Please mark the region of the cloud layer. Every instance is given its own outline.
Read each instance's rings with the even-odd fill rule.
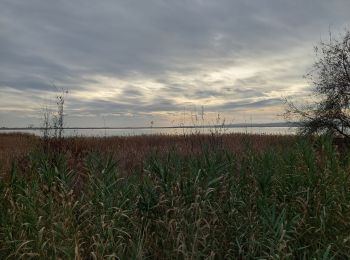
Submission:
[[[291,95],[303,95],[308,92],[307,83],[302,77],[313,62],[312,47],[322,38],[326,38],[329,28],[337,33],[349,25],[350,2],[346,0],[289,1],[269,0],[254,1],[210,0],[151,0],[147,1],[125,0],[114,1],[75,0],[46,1],[40,0],[2,0],[0,4],[0,125],[8,126],[40,123],[40,112],[43,106],[54,104],[55,87],[69,89],[66,105],[67,118],[70,125],[101,125],[101,117],[107,117],[110,125],[145,125],[151,120],[168,125],[182,120],[182,113],[199,111],[203,105],[208,117],[220,113],[240,123],[247,116],[253,116],[256,122],[279,120],[276,116],[282,111],[280,97]]]

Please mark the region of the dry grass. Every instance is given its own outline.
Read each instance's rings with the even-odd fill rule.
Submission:
[[[4,144],[16,137],[4,136],[3,146],[9,154],[14,151],[12,158],[18,158],[0,179],[0,245],[0,259],[235,259],[350,259],[350,155],[345,148],[341,154],[329,139],[311,140],[289,136],[234,135],[150,136],[100,138],[70,138],[45,142],[33,136],[21,137],[14,141],[17,147]],[[6,152],[1,160],[7,161]]]
[[[82,170],[86,155],[92,152],[97,152],[102,154],[111,156],[118,161],[120,170],[125,173],[129,174],[136,170],[142,169],[144,160],[152,153],[162,154],[166,154],[171,150],[176,150],[179,154],[186,155],[194,155],[200,153],[205,145],[209,149],[225,149],[237,154],[242,153],[248,147],[256,152],[261,152],[272,147],[278,150],[290,145],[296,142],[296,136],[276,135],[228,134],[220,135],[210,134],[206,135],[194,134],[188,135],[155,135],[108,137],[71,137],[60,140],[52,139],[46,143],[51,151],[57,149],[67,155],[69,166],[78,170]],[[16,159],[21,163],[26,163],[25,157],[32,151],[39,147],[43,146],[45,141],[33,135],[19,134],[0,134],[0,166],[3,173],[9,170],[12,162]]]
[[[0,134],[0,173],[3,174],[9,170],[14,160],[20,160],[26,156],[27,156],[29,152],[39,145],[39,138],[33,135],[25,134],[19,134],[15,133],[13,134]]]

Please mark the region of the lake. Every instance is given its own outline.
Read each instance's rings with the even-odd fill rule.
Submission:
[[[218,128],[213,127],[209,128],[162,128],[130,129],[64,129],[64,136],[68,137],[77,136],[93,136],[97,137],[112,136],[123,136],[146,135],[160,134],[167,135],[169,134],[174,135],[192,134],[199,133],[203,134],[218,133],[236,133],[259,134],[274,134],[285,135],[296,134],[297,130],[297,127],[230,127]],[[41,130],[28,129],[22,130],[4,130],[0,131],[0,133],[15,133],[13,132],[29,133],[37,135],[43,135]]]

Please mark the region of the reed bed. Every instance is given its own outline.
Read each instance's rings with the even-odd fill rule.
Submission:
[[[39,138],[33,135],[28,134],[16,133],[9,133],[3,134],[3,132],[0,136],[0,176],[6,174],[11,168],[12,164],[16,161],[20,160],[28,155],[29,152],[39,145],[40,145]]]
[[[33,135],[8,134],[4,135],[0,135],[0,166],[3,172],[10,170],[11,163],[16,159],[20,164],[26,164],[26,155],[32,150],[38,147],[43,147],[52,152],[60,152],[64,153],[70,167],[74,168],[78,171],[82,169],[86,155],[92,152],[96,152],[106,156],[112,156],[114,160],[118,161],[118,167],[120,171],[126,174],[131,174],[136,170],[143,169],[143,163],[148,156],[156,150],[159,154],[165,154],[174,149],[176,149],[180,154],[189,156],[200,153],[203,147],[214,149],[223,148],[241,155],[248,145],[253,150],[257,152],[261,152],[269,148],[282,149],[294,143],[296,139],[296,136],[270,135],[229,134],[212,133],[214,134],[195,134],[173,135],[155,135],[133,136],[95,137],[70,137],[58,140],[54,138],[46,140],[41,139]]]
[[[290,259],[347,259],[350,255],[350,157],[345,148],[340,152],[329,137],[310,141],[304,138],[281,136],[236,135],[213,136],[167,136],[96,138],[70,138],[62,140],[52,140],[35,146],[25,155],[21,155],[1,177],[0,191],[3,195],[0,199],[0,259],[32,258],[37,259],[59,258],[64,259],[234,259]],[[124,160],[130,159],[127,165]]]

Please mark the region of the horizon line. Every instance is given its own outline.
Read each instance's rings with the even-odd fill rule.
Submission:
[[[0,130],[52,130],[56,129],[71,130],[125,130],[148,129],[177,129],[186,128],[190,129],[197,128],[237,128],[260,127],[297,127],[300,125],[295,122],[278,122],[276,123],[253,123],[255,124],[247,123],[227,124],[205,125],[191,125],[169,126],[143,126],[111,127],[65,127],[61,128],[57,127],[0,127]]]

